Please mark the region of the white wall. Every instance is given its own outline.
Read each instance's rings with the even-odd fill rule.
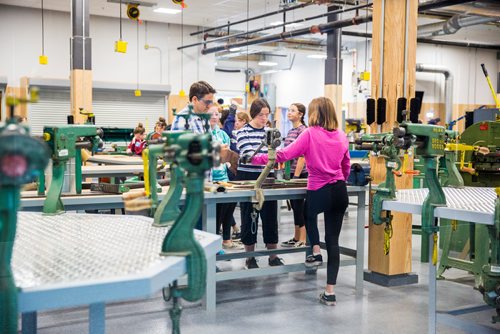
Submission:
[[[70,20],[69,13],[46,11],[45,30],[45,52],[49,59],[49,65],[38,65],[38,57],[41,53],[41,26],[40,11],[36,9],[0,5],[0,30],[2,34],[2,50],[0,54],[0,76],[7,76],[11,86],[19,86],[19,77],[69,78],[69,54]],[[148,26],[148,44],[160,47],[163,52],[163,83],[171,84],[174,95],[181,89],[181,56],[184,61],[184,80],[183,88],[187,91],[191,83],[198,80],[205,80],[211,83],[217,90],[232,94],[244,91],[244,73],[228,74],[215,71],[215,55],[201,56],[199,47],[184,49],[184,56],[177,48],[181,43],[179,25],[150,22]],[[495,88],[500,65],[495,51],[419,44],[417,50],[417,62],[450,66],[455,78],[455,103],[493,104],[493,100],[479,65],[485,62]],[[119,38],[119,21],[115,18],[92,16],[90,23],[90,35],[92,42],[93,80],[136,83],[136,23],[127,19],[123,19],[123,39],[128,42],[128,52],[124,54],[114,53],[114,42]],[[298,53],[292,70],[264,76],[264,83],[273,82],[277,85],[276,100],[278,106],[287,106],[295,100],[306,104],[313,98],[322,95],[324,90],[324,61],[310,58]],[[144,24],[140,29],[139,41],[140,49],[139,83],[160,83],[159,54],[157,50],[144,50]],[[443,102],[444,79],[442,75],[417,73],[417,90],[425,90],[424,102]],[[364,100],[364,93],[354,97],[352,88],[353,54],[343,55],[344,62],[343,73],[343,99],[344,103]],[[349,49],[357,49],[357,71],[364,70],[364,41],[344,43]],[[185,26],[184,31],[184,44],[196,42],[199,38],[188,34],[197,27]],[[371,57],[370,43],[368,61]],[[371,64],[369,60],[368,68],[371,72]],[[368,84],[363,84],[363,88],[369,88]]]
[[[2,31],[2,52],[0,52],[0,74],[8,77],[9,85],[18,86],[20,76],[69,79],[70,67],[69,41],[71,32],[69,13],[50,11],[45,11],[45,53],[49,59],[49,65],[40,65],[37,58],[41,53],[41,26],[40,11],[36,9],[0,5],[0,31]],[[199,47],[185,49],[183,54],[177,49],[181,44],[181,31],[179,25],[148,22],[148,45],[160,47],[163,55],[163,66],[162,83],[171,84],[173,94],[178,93],[181,88],[181,59],[183,55],[183,88],[187,92],[191,83],[198,80],[206,80],[219,90],[244,89],[244,82],[237,76],[215,74],[214,55],[201,56]],[[92,55],[93,77],[95,81],[108,81],[130,83],[137,83],[137,46],[136,23],[127,19],[123,19],[123,40],[128,42],[127,54],[114,53],[114,43],[119,37],[119,19],[96,16],[90,16],[90,36],[92,40]],[[145,24],[140,26],[139,43],[139,83],[160,84],[160,59],[158,50],[145,50]],[[189,36],[189,32],[197,30],[196,26],[184,26],[184,44],[190,44],[198,41],[198,37]]]

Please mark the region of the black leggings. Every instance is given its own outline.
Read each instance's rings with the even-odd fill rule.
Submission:
[[[327,284],[335,285],[337,278],[339,267],[340,256],[339,245],[339,235],[341,230],[343,218],[348,205],[348,197],[345,181],[337,181],[336,183],[328,184],[317,190],[308,190],[306,196],[306,227],[307,233],[311,246],[320,244],[317,217],[318,213],[324,213],[325,237],[326,248],[328,257],[327,272]]]

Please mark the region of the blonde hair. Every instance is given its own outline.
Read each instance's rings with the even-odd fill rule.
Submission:
[[[238,120],[245,121],[245,123],[249,123],[250,121],[250,117],[248,113],[243,111],[240,111],[236,113],[236,117]]]
[[[309,126],[319,126],[325,129],[330,131],[338,129],[338,122],[335,110],[333,103],[329,98],[323,97],[318,97],[311,101],[308,108],[309,112],[308,117],[308,122]]]

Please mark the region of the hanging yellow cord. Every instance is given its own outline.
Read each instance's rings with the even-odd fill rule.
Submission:
[[[408,156],[408,152],[405,152],[403,160],[402,173],[405,173],[407,170]]]
[[[437,264],[438,254],[438,246],[437,248],[438,237],[437,233],[434,233],[433,236],[434,245],[433,246],[433,255],[432,262],[433,260],[433,265],[435,265]]]
[[[386,223],[386,225],[384,229],[384,255],[388,255],[390,250],[390,239],[392,238],[393,232],[392,223]]]
[[[457,220],[453,220],[451,221],[452,231],[456,231],[458,227],[458,223]]]

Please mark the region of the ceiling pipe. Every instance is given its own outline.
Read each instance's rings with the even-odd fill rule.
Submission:
[[[324,24],[314,25],[310,27],[281,33],[268,35],[258,38],[246,41],[204,49],[200,52],[205,55],[221,51],[227,51],[232,48],[239,48],[252,45],[283,40],[290,38],[307,34],[322,33],[320,34],[327,33],[335,29],[364,23],[372,20],[372,16],[359,16],[349,19],[336,21]]]
[[[500,45],[496,45],[484,44],[464,42],[450,41],[446,41],[427,38],[417,38],[417,42],[420,43],[439,45],[460,47],[475,48],[493,50],[500,50]],[[350,36],[364,38],[372,38],[372,34],[368,33],[356,32],[342,30],[342,34],[346,36]]]
[[[223,28],[227,28],[233,25],[244,23],[254,20],[286,12],[292,10],[303,8],[308,6],[314,4],[314,1],[311,1],[304,3],[291,7],[286,7],[282,9],[249,18],[233,22],[229,22],[226,24],[213,27],[190,33],[191,37],[192,36],[200,34],[203,34],[207,32],[212,31]]]
[[[469,2],[473,2],[470,0],[436,0],[434,1],[428,1],[420,4],[419,7],[419,12],[435,9],[450,6],[457,5]]]
[[[224,36],[213,39],[182,46],[176,48],[179,50],[187,48],[201,45],[205,45],[211,43],[224,41],[232,38],[241,37],[249,38],[248,35],[267,30],[285,27],[290,24],[301,23],[312,20],[320,18],[327,16],[345,13],[351,11],[358,10],[363,8],[370,7],[373,3],[369,3],[360,5],[343,9],[334,10],[329,12],[305,18],[287,22],[281,23],[283,24],[269,26],[247,31]]]
[[[201,53],[205,55],[221,51],[227,51],[231,48],[244,47],[250,45],[260,44],[263,43],[283,40],[287,38],[308,34],[317,33],[327,33],[334,29],[342,28],[363,23],[371,22],[373,18],[372,15],[366,15],[364,16],[358,16],[345,20],[332,22],[325,24],[315,25],[308,28],[298,29],[297,30],[264,36],[256,39],[226,45],[203,49]],[[434,1],[431,1],[420,4],[418,10],[421,11],[444,7],[469,2],[471,0],[438,0]]]
[[[450,124],[453,119],[452,111],[453,109],[453,76],[449,68],[443,66],[423,64],[419,63],[416,66],[416,72],[438,73],[443,74],[445,78],[445,91],[444,95],[445,99],[445,114],[446,124]]]
[[[484,24],[500,20],[496,17],[469,16],[460,14],[461,15],[456,15],[444,22],[439,22],[421,26],[418,29],[417,37],[431,37],[447,35],[453,34],[462,28],[477,25]]]

